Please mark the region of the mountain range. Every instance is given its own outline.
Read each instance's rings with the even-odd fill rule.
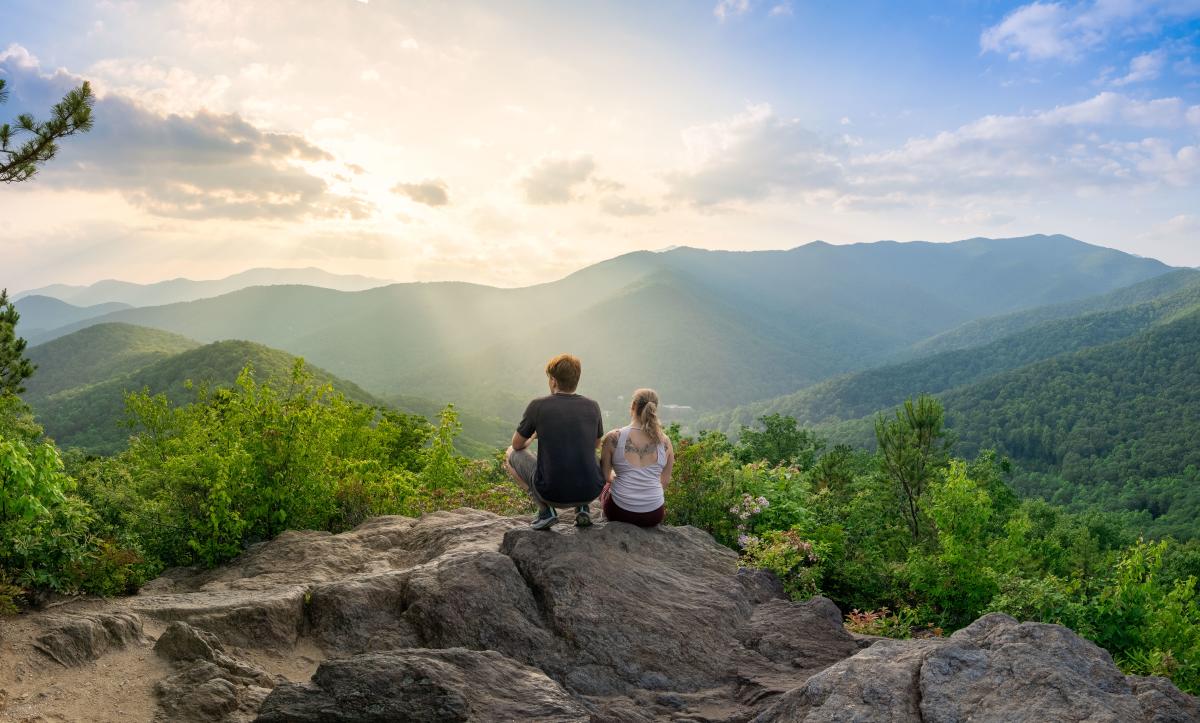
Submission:
[[[1066,503],[1084,501],[1145,516],[1145,529],[1182,536],[1200,535],[1200,459],[1191,440],[1200,436],[1200,364],[1200,273],[1055,236],[935,244],[886,242],[839,247],[816,243],[786,251],[734,253],[685,248],[627,254],[547,284],[513,290],[459,283],[396,284],[358,291],[291,285],[253,286],[210,298],[147,307],[75,306],[39,295],[20,298],[21,334],[44,341],[28,351],[38,368],[25,395],[49,433],[63,444],[101,453],[119,450],[128,431],[120,427],[124,392],[145,388],[186,402],[185,380],[228,385],[247,362],[264,378],[280,377],[303,355],[319,377],[355,400],[435,417],[445,402],[457,402],[465,429],[459,450],[486,457],[505,444],[526,399],[545,390],[541,366],[553,354],[567,350],[584,357],[583,392],[600,400],[610,427],[622,422],[627,396],[636,386],[654,385],[663,397],[665,418],[690,430],[719,429],[733,436],[768,413],[791,415],[834,442],[873,445],[872,419],[920,393],[939,396],[960,454],[992,449],[1016,462],[1014,482],[1021,490]]]
[[[305,268],[254,268],[224,278],[212,280],[195,280],[179,278],[144,284],[108,279],[84,286],[80,285],[54,284],[13,294],[14,299],[35,296],[51,297],[75,306],[91,307],[100,304],[114,303],[132,306],[149,306],[173,303],[211,297],[253,286],[288,284],[307,285],[347,291],[362,290],[392,283],[386,280],[357,275],[340,275],[309,267]]]
[[[555,282],[514,290],[451,282],[399,284],[353,292],[296,285],[256,286],[201,300],[118,310],[65,325],[30,340],[45,341],[97,323],[123,322],[170,331],[203,342],[242,338],[298,355],[380,397],[409,396],[449,401],[507,419],[519,415],[525,399],[545,389],[541,367],[552,354],[569,350],[585,359],[582,389],[619,420],[626,396],[638,386],[656,386],[665,402],[702,413],[779,396],[847,372],[865,369],[911,353],[914,345],[981,318],[1076,301],[1158,277],[1172,269],[1161,263],[1056,235],[1008,239],[971,239],[953,243],[891,242],[837,246],[816,242],[785,251],[727,252],[680,247],[663,252],[636,252],[593,265]]]

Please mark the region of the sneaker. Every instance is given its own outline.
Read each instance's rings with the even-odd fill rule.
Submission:
[[[539,512],[535,520],[531,523],[531,527],[536,530],[548,529],[558,521],[557,513],[552,507],[547,507]]]
[[[580,527],[587,527],[592,525],[592,520],[590,516],[590,512],[589,505],[583,505],[576,508],[575,513],[575,526]]]

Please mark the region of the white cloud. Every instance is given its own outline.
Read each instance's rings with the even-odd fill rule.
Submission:
[[[601,210],[610,215],[623,217],[628,216],[643,216],[655,213],[656,209],[652,206],[635,199],[613,195],[602,198],[600,205]]]
[[[95,129],[64,142],[64,151],[38,175],[40,183],[50,187],[99,191],[117,190],[130,203],[154,215],[184,218],[287,219],[343,217],[364,218],[372,212],[370,204],[357,198],[330,193],[326,180],[309,170],[310,165],[333,161],[333,155],[297,134],[267,132],[238,115],[200,111],[186,114],[157,112],[124,95],[111,92],[95,101]],[[42,74],[29,53],[11,48],[0,56],[0,71],[20,90],[21,108],[40,113],[83,80],[61,69],[50,75]]]
[[[839,146],[802,127],[797,120],[777,117],[769,104],[750,105],[744,112],[727,120],[686,129],[682,134],[687,160],[686,167],[667,175],[671,196],[705,206],[735,200],[762,200],[777,191],[829,187],[838,183],[842,174]]]
[[[713,15],[723,22],[728,18],[743,15],[749,11],[751,4],[750,0],[719,0],[713,10]]]
[[[576,200],[575,189],[589,179],[595,171],[596,165],[594,160],[589,154],[570,157],[550,157],[544,158],[530,168],[518,182],[527,202],[536,205],[546,205],[563,204]]]
[[[418,183],[397,183],[390,191],[405,196],[415,202],[434,207],[443,206],[449,204],[448,186],[446,182],[440,179],[428,179]]]
[[[981,51],[1005,54],[1011,59],[1024,58],[1035,60],[1058,59],[1073,61],[1102,46],[1113,36],[1132,37],[1157,34],[1165,23],[1177,20],[1200,17],[1200,0],[1085,0],[1070,4],[1062,2],[1035,2],[1024,5],[1011,12],[995,25],[985,29],[980,36]]]
[[[797,121],[778,117],[767,104],[754,105],[728,120],[687,129],[683,134],[686,161],[666,176],[670,197],[704,207],[735,201],[761,201],[774,196],[797,196],[844,210],[878,210],[918,204],[935,205],[966,197],[1021,197],[1048,187],[1070,194],[1086,194],[1102,188],[1186,187],[1200,179],[1196,145],[1188,140],[1192,128],[1200,128],[1200,106],[1187,107],[1179,98],[1140,100],[1105,91],[1085,101],[1025,115],[992,115],[932,136],[912,138],[897,148],[869,151],[861,138],[824,136],[805,129]],[[1000,223],[996,215],[988,223]]]
[[[1136,56],[1130,63],[1129,70],[1126,75],[1111,82],[1113,86],[1123,86],[1157,79],[1166,65],[1167,57],[1165,50],[1160,49]]]
[[[789,17],[793,15],[793,9],[791,1],[776,3],[770,10],[768,14],[771,17]]]

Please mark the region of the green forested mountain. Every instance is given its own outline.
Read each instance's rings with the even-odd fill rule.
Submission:
[[[54,298],[79,306],[116,303],[126,306],[144,306],[159,305],[212,297],[253,286],[287,284],[300,284],[347,291],[369,289],[389,283],[385,280],[356,275],[344,275],[334,274],[315,268],[280,269],[268,268],[255,268],[216,280],[196,280],[181,278],[146,284],[141,284],[115,280],[103,280],[87,286],[56,284],[19,293],[14,298],[23,299],[35,295]],[[58,326],[72,322],[61,322]]]
[[[1200,410],[1200,306],[1169,316],[1130,338],[1060,355],[939,393],[958,453],[969,456],[990,448],[1017,463],[1013,483],[1019,491],[1060,504],[1097,507],[1136,514],[1136,524],[1145,534],[1186,538],[1200,537]],[[834,442],[869,447],[874,445],[873,415],[817,426],[818,432]]]
[[[30,349],[27,357],[38,366],[37,372],[26,382],[25,400],[36,405],[49,396],[70,389],[84,387],[127,375],[152,364],[200,346],[199,342],[169,332],[121,323],[106,323],[89,327]]]
[[[1059,470],[1067,479],[1082,482],[1110,482],[1175,474],[1200,467],[1200,337],[1200,308],[1125,340],[1040,362],[943,394],[948,423],[956,432],[960,448],[967,452],[993,446],[1034,469]]]
[[[541,365],[550,354],[570,350],[585,357],[584,391],[619,413],[623,396],[637,386],[656,386],[664,393],[664,402],[706,410],[775,396],[848,371],[866,368],[907,348],[916,340],[947,331],[975,318],[1099,294],[1168,272],[1164,264],[1054,235],[1017,239],[973,239],[950,244],[884,242],[843,246],[814,243],[787,251],[724,252],[682,248],[660,253],[638,252],[600,263],[553,283],[518,289],[500,289],[460,283],[402,284],[352,293],[297,286],[257,287],[194,302],[122,311],[102,318],[161,328],[203,341],[242,337],[299,355],[380,395],[408,394],[450,401],[510,418],[519,401],[542,389]],[[83,322],[54,332],[65,333],[92,322]]]
[[[213,386],[230,385],[247,364],[252,365],[256,380],[270,380],[286,387],[295,359],[292,355],[251,342],[239,341],[221,341],[198,347],[166,357],[125,374],[118,374],[103,381],[73,387],[42,397],[29,399],[38,420],[45,428],[48,435],[65,448],[78,447],[97,453],[113,453],[122,447],[129,432],[123,425],[125,392],[147,389],[152,393],[164,393],[175,403],[187,403],[196,393],[186,388],[186,381]],[[330,383],[349,398],[368,404],[380,404],[377,400],[354,384],[338,378],[319,368],[310,368],[319,383]],[[53,377],[62,378],[62,374],[50,360],[61,359],[64,366],[75,366],[69,356],[44,357]]]
[[[1091,503],[1102,507],[1140,511],[1146,516],[1144,528],[1153,535],[1200,536],[1200,386],[1200,309],[1135,337],[1027,366],[942,395],[949,425],[956,431],[959,449],[966,453],[990,446],[1013,458],[1028,472],[1017,480],[1020,490],[1062,503]]]
[[[1090,313],[1071,318],[1046,321],[988,343],[939,353],[905,362],[882,366],[827,381],[775,399],[739,406],[728,412],[702,418],[696,425],[732,433],[766,414],[790,415],[804,424],[825,424],[842,420],[852,420],[901,403],[904,399],[922,394],[935,394],[976,382],[999,373],[1063,354],[1102,345],[1139,334],[1154,326],[1200,308],[1200,272],[1183,270],[1071,307],[1100,308],[1122,300],[1142,298],[1151,294],[1151,286],[1159,292],[1158,298],[1112,310]],[[1022,313],[1025,318],[1053,317],[1064,307],[1058,306]]]
[[[128,304],[113,302],[103,303],[87,306],[74,305],[49,296],[37,295],[26,295],[15,301],[15,305],[21,317],[22,332],[28,336],[40,336],[54,329],[128,308]]]
[[[188,402],[194,394],[185,388],[185,381],[223,385],[231,384],[245,364],[252,364],[258,379],[288,380],[295,356],[251,342],[225,341],[206,345],[170,332],[122,323],[108,323],[91,326],[30,349],[27,355],[39,368],[27,382],[24,396],[49,434],[65,447],[81,447],[94,452],[110,452],[122,447],[128,431],[122,425],[124,392],[148,388],[152,393],[165,392],[176,403]],[[490,455],[511,436],[513,424],[497,419],[461,412],[464,433],[455,442],[462,452],[475,456]],[[352,400],[374,405],[382,403],[354,384],[316,368],[311,370],[319,383],[328,382]],[[390,406],[435,420],[444,403],[405,395],[389,400]]]
[[[1044,306],[1004,315],[974,320],[952,330],[918,342],[906,354],[912,356],[927,356],[935,353],[983,345],[1049,321],[1069,318],[1097,312],[1117,310],[1140,303],[1165,297],[1196,284],[1200,276],[1200,269],[1178,269],[1108,293],[1069,302]]]

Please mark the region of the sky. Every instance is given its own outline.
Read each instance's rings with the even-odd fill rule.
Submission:
[[[10,84],[0,123],[28,111],[41,118],[65,91],[87,79],[98,93],[94,131],[62,141],[59,153],[32,181],[0,187],[0,284],[14,290],[111,278],[142,282],[178,277],[215,278],[256,266],[312,267],[402,281],[461,280],[507,287],[543,282],[624,252],[681,245],[741,250],[793,247],[816,240],[841,244],[887,239],[936,241],[1059,233],[1178,265],[1200,266],[1200,0],[1083,0],[1079,2],[818,2],[814,0],[664,0],[652,2],[313,0],[295,1],[7,0],[0,9],[0,76]]]

